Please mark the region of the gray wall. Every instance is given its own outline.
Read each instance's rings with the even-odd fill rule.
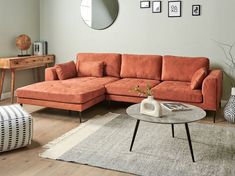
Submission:
[[[162,13],[158,14],[151,13],[151,9],[139,9],[139,0],[119,0],[120,11],[116,22],[109,28],[105,30],[99,31],[91,29],[84,23],[80,16],[80,0],[41,0],[40,38],[49,42],[49,52],[57,55],[57,62],[64,62],[75,58],[76,52],[108,52],[131,53],[164,54],[191,56],[204,56],[209,57],[213,68],[217,67],[226,69],[224,62],[225,58],[223,52],[213,40],[229,43],[235,42],[235,25],[234,21],[235,13],[234,9],[235,5],[235,1],[229,0],[225,0],[221,1],[217,0],[182,0],[182,17],[178,18],[168,18],[167,5],[167,1],[162,1]],[[190,14],[193,3],[202,5],[202,13],[200,17],[194,17]],[[224,90],[224,98],[228,97],[230,90],[229,85],[225,79]]]
[[[40,31],[39,32],[40,26],[40,12],[39,8],[40,2],[37,0],[0,0],[0,57],[11,56],[16,56],[19,52],[15,45],[15,40],[18,35],[22,34],[26,34],[30,36],[32,41],[39,39]],[[32,71],[28,70],[29,71],[17,71],[16,78],[16,87],[20,87],[34,82],[34,77]],[[10,92],[10,75],[11,74],[7,73],[5,79],[3,92]]]

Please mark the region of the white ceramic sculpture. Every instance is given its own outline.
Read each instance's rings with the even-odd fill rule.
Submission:
[[[156,117],[161,117],[162,113],[162,111],[160,103],[153,98],[153,96],[148,96],[148,98],[143,100],[142,101],[140,105],[140,113],[143,114]]]

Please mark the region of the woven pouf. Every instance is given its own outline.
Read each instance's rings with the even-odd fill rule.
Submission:
[[[8,151],[11,150],[26,146],[30,144],[31,144],[32,136],[32,119],[31,115],[24,110],[19,104],[13,104],[15,105],[1,106],[0,107],[0,152]]]

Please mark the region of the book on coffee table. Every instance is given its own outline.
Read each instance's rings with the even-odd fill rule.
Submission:
[[[184,111],[191,110],[191,108],[190,108],[184,104],[180,103],[161,103],[167,110],[174,111]]]

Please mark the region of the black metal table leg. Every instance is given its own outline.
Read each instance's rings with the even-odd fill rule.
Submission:
[[[172,130],[172,136],[174,139],[174,124],[171,124]]]
[[[191,140],[189,129],[188,125],[189,124],[185,123],[185,127],[187,135],[187,139],[188,139],[189,146],[192,158],[192,161],[195,162],[194,157],[192,145]]]
[[[137,132],[139,126],[140,120],[137,120],[136,125],[135,127],[133,136],[130,148],[130,151],[132,151],[132,149],[135,139]]]

